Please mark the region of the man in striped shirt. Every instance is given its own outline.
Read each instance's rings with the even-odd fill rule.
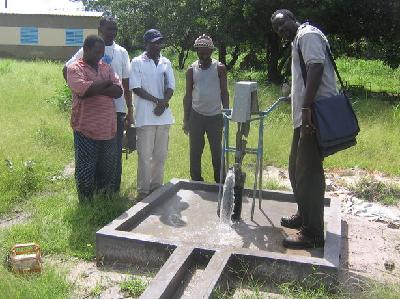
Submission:
[[[67,82],[73,93],[73,98],[71,120],[71,126],[74,132],[75,162],[76,166],[75,173],[76,182],[79,199],[91,198],[95,192],[102,191],[113,192],[113,183],[116,142],[116,124],[114,98],[120,97],[123,92],[119,78],[108,64],[101,61],[104,54],[105,44],[101,37],[94,35],[90,35],[85,39],[83,47],[83,57],[67,67]]]
[[[133,116],[132,93],[129,89],[129,83],[130,65],[129,56],[127,50],[115,42],[118,30],[117,23],[115,19],[109,16],[104,16],[100,21],[98,30],[105,43],[105,52],[102,61],[110,65],[119,77],[122,83],[124,94],[119,98],[114,99],[117,122],[117,149],[115,152],[115,164],[116,170],[114,174],[114,189],[117,193],[120,189],[122,170],[122,142],[124,129],[130,125],[133,121]],[[66,70],[69,65],[83,57],[83,47],[65,64],[63,71],[64,78],[66,79]]]

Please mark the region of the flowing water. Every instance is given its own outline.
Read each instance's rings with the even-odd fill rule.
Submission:
[[[223,188],[223,193],[221,201],[220,212],[220,220],[221,222],[230,226],[232,224],[231,217],[233,213],[234,203],[234,197],[235,175],[233,169],[229,169],[227,173],[227,174]]]

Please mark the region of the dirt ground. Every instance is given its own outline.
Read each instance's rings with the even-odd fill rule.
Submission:
[[[342,243],[341,266],[339,277],[341,284],[350,289],[369,281],[392,282],[400,282],[400,224],[382,220],[376,221],[351,213],[350,209],[342,208]],[[74,285],[74,298],[129,298],[128,294],[121,292],[120,283],[128,279],[139,278],[148,283],[155,272],[138,269],[125,269],[96,267],[95,262],[86,262],[78,259],[52,256],[44,258],[46,263],[59,266],[67,271],[69,281]],[[347,207],[349,202],[353,202],[355,198],[347,187],[366,175],[382,181],[400,183],[400,178],[388,177],[379,173],[368,173],[362,170],[354,169],[326,172],[327,184],[327,197],[339,197],[342,202],[342,207]],[[268,167],[264,174],[266,178],[277,180],[281,186],[290,187],[286,170],[273,167]],[[26,221],[30,216],[20,213],[16,213],[0,219],[0,228],[8,227]],[[400,216],[400,206],[389,208]],[[243,291],[234,298],[246,296],[246,291]],[[265,298],[279,298],[274,295],[269,295]]]

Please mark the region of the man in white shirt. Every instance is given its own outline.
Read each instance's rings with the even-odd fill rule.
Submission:
[[[171,64],[169,60],[161,55],[161,50],[163,39],[162,33],[155,29],[149,29],[143,36],[146,47],[146,51],[132,60],[131,65],[131,73],[129,77],[129,86],[133,91],[135,95],[135,116],[137,132],[137,147],[138,157],[137,180],[137,200],[141,200],[163,184],[164,166],[167,156],[169,133],[170,125],[175,123],[168,103],[172,96],[175,88],[175,81]]]
[[[118,29],[116,20],[110,16],[101,18],[98,30],[100,36],[105,40],[105,52],[102,60],[111,66],[114,71],[122,81],[122,84],[124,92],[123,96],[114,100],[117,120],[117,147],[115,153],[115,173],[113,181],[114,189],[115,193],[119,191],[121,182],[122,166],[122,139],[125,126],[132,124],[133,116],[132,93],[129,88],[130,61],[127,50],[114,42],[117,34]],[[83,56],[83,49],[81,48],[65,65],[63,71],[64,78],[66,79],[66,70],[68,66]],[[126,112],[126,107],[128,108]]]

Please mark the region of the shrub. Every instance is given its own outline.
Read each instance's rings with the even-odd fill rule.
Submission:
[[[66,112],[70,111],[72,103],[72,96],[70,88],[65,84],[64,85],[58,88],[57,87],[56,93],[55,95],[45,100],[51,104],[55,104],[61,111]]]

